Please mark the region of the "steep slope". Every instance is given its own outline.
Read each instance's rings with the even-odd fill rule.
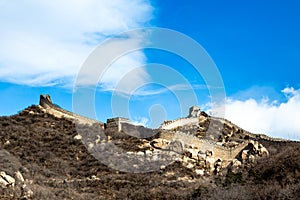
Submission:
[[[34,199],[85,199],[90,198],[104,199],[134,197],[134,196],[159,198],[161,196],[169,197],[173,196],[179,198],[186,195],[194,189],[197,185],[193,184],[188,181],[184,181],[184,177],[188,177],[187,180],[191,180],[198,176],[192,171],[182,167],[180,163],[175,163],[167,167],[163,172],[170,175],[163,175],[161,171],[137,174],[119,172],[104,165],[93,157],[87,150],[80,140],[76,139],[77,132],[74,123],[68,119],[64,118],[58,118],[42,111],[39,106],[31,106],[19,114],[9,117],[0,117],[0,148],[10,153],[2,158],[1,163],[5,163],[9,160],[16,160],[11,164],[17,168],[12,170],[10,166],[1,166],[0,171],[5,171],[12,175],[15,171],[20,170],[24,177],[27,185],[32,190]],[[134,138],[128,138],[126,146],[131,147],[136,145]],[[1,190],[0,195],[8,197],[11,193]],[[16,190],[12,193],[16,197],[21,195],[21,190]],[[144,193],[145,190],[150,192]]]

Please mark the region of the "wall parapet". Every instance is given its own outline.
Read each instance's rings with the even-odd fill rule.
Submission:
[[[190,124],[194,124],[199,123],[199,121],[198,117],[196,118],[180,118],[175,120],[171,120],[167,121],[160,126],[160,129],[170,130],[171,129],[177,128],[177,127],[186,125]]]
[[[40,105],[41,107],[41,108],[45,109],[46,112],[60,118],[63,117],[71,119],[79,122],[80,123],[93,124],[98,123],[103,129],[104,125],[102,122],[92,119],[74,113],[61,108],[58,106],[52,103],[51,97],[47,94],[48,95],[40,95],[39,107]]]

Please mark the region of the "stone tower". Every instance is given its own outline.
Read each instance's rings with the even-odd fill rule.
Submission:
[[[201,114],[201,110],[199,106],[192,106],[191,108],[190,106],[189,112],[189,116],[187,117],[191,118],[195,118],[200,116]]]

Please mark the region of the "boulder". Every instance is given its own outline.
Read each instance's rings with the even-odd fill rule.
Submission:
[[[247,161],[249,156],[248,157],[249,150],[243,150],[242,153],[241,158],[242,156],[242,161],[245,162]]]
[[[221,175],[222,173],[221,174],[222,166],[222,159],[219,158],[215,163],[214,166],[214,173],[217,175]]]
[[[168,147],[169,149],[170,150],[175,152],[179,154],[184,154],[185,149],[184,142],[181,140],[176,139],[172,141],[171,141]]]
[[[0,187],[2,188],[6,188],[8,184],[8,183],[4,178],[3,180],[2,176],[0,176]]]
[[[163,139],[160,138],[152,140],[152,142],[150,144],[155,148],[164,149],[168,146],[169,142],[170,141]]]
[[[9,175],[7,174],[3,171],[1,171],[0,174],[1,181],[1,185],[4,185],[6,187],[10,187],[8,186],[14,187],[15,185],[15,179]]]
[[[195,172],[197,175],[203,176],[204,174],[204,169],[196,169]]]
[[[267,149],[261,144],[260,143],[258,152],[259,156],[267,156],[268,158],[269,154],[269,153]]]
[[[234,158],[231,162],[230,167],[229,165],[229,170],[234,173],[236,173],[240,171],[242,166],[242,164],[239,160],[235,159]]]
[[[253,155],[249,155],[248,161],[250,162],[248,163],[254,163],[255,161],[255,156]]]
[[[77,140],[81,140],[82,138],[82,136],[78,134],[79,135],[74,136],[74,139]]]
[[[16,171],[18,172],[15,172],[14,176],[17,182],[22,183],[25,181],[23,176],[20,171]]]

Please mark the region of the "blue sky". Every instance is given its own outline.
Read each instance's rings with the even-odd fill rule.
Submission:
[[[253,132],[266,133],[272,136],[296,139],[300,139],[300,124],[297,119],[300,119],[300,83],[299,79],[300,63],[300,1],[284,1],[280,0],[248,1],[231,0],[225,1],[204,1],[200,0],[178,1],[166,0],[162,1],[128,0],[98,1],[94,0],[86,1],[45,1],[41,2],[33,0],[22,2],[4,0],[0,2],[0,22],[1,26],[0,39],[0,115],[9,115],[14,114],[32,104],[37,104],[40,93],[49,93],[55,103],[72,111],[73,85],[82,65],[96,46],[112,36],[135,28],[152,27],[161,27],[171,29],[182,33],[193,39],[203,47],[215,63],[222,77],[226,93],[226,118]],[[210,111],[210,93],[203,79],[185,59],[171,53],[158,50],[147,49],[124,56],[111,66],[95,93],[95,105],[97,118],[102,121],[114,115],[125,115],[136,122],[152,126],[165,119],[174,119],[186,115],[188,110],[179,108],[180,101],[184,101],[184,108],[196,103],[190,97],[190,92],[183,83],[187,82],[192,85],[197,98],[197,103],[206,110]],[[131,95],[114,93],[114,88],[127,73],[129,81],[124,80],[124,85],[135,83],[139,88]],[[147,67],[148,63],[159,63],[175,71],[165,72]],[[166,85],[156,83],[167,80],[170,88],[166,90]],[[175,96],[176,91],[187,98],[183,100]],[[128,45],[140,45],[124,41]],[[135,70],[137,66],[146,66]]]

